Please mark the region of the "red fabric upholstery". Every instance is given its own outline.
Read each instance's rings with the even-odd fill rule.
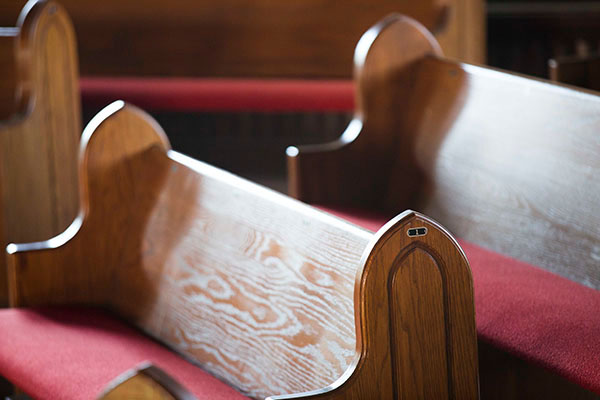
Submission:
[[[519,357],[542,366],[591,391],[600,394],[600,292],[528,264],[493,252],[464,241],[459,241],[470,262],[474,283],[477,328],[479,338]],[[370,212],[345,209],[320,208],[367,229],[376,231],[390,219],[383,215]]]
[[[286,80],[232,79],[168,78],[82,78],[80,82],[83,103],[87,106],[102,107],[115,100],[124,100],[150,111],[352,111],[354,107],[354,90],[352,81]]]
[[[71,308],[52,308],[39,310],[17,309],[0,309],[0,374],[8,379],[36,399],[95,399],[109,382],[124,372],[147,360],[164,370],[200,399],[221,400],[248,399],[228,386],[154,341],[107,314],[98,310]]]

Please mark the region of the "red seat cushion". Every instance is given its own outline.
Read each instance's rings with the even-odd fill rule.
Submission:
[[[534,266],[496,253],[464,241],[458,240],[470,262],[474,284],[477,329],[479,338],[519,357],[544,367],[587,389],[600,394],[600,291],[589,288]],[[353,209],[320,208],[365,228],[376,231],[390,219],[385,215]]]
[[[233,389],[149,338],[106,313],[98,310],[75,308],[50,308],[37,310],[29,309],[0,309],[0,374],[36,399],[95,399],[111,380],[146,360],[161,368],[200,399],[223,400],[248,399]]]
[[[116,100],[125,100],[150,111],[322,111],[352,111],[354,107],[354,86],[351,80],[277,80],[255,79],[213,79],[191,78],[82,78],[80,82],[83,103],[87,106],[102,107]]]

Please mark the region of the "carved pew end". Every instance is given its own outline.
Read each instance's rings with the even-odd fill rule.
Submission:
[[[394,218],[377,232],[363,254],[362,265],[357,274],[354,294],[357,347],[357,356],[346,372],[333,384],[321,390],[288,396],[271,396],[268,400],[280,400],[296,398],[343,399],[363,399],[368,398],[391,399],[475,399],[479,398],[478,377],[477,343],[471,271],[466,256],[454,238],[441,226],[424,215],[408,210]]]

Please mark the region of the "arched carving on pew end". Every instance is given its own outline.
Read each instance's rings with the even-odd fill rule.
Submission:
[[[421,24],[412,18],[398,14],[392,14],[382,20],[363,34],[356,47],[354,57],[354,75],[356,103],[354,117],[347,128],[337,140],[329,143],[287,148],[287,158],[289,177],[288,191],[291,196],[309,203],[368,206],[377,204],[383,196],[386,184],[380,171],[392,166],[394,152],[397,148],[398,135],[389,135],[386,128],[391,115],[402,123],[403,117],[402,109],[411,96],[410,88],[399,92],[394,83],[401,77],[405,77],[417,62],[430,55],[443,55],[440,46],[431,33]],[[370,162],[357,165],[351,160],[358,159],[357,154]]]
[[[379,230],[363,254],[363,268],[358,272],[355,289],[355,316],[357,327],[357,356],[344,375],[328,387],[317,391],[285,396],[272,396],[269,400],[279,400],[299,398],[344,399],[384,398],[389,399],[419,398],[430,399],[477,399],[479,395],[478,378],[477,343],[471,271],[465,255],[456,241],[443,227],[427,217],[414,211],[405,211]]]

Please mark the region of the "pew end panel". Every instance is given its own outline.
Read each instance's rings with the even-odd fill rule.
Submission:
[[[330,203],[355,206],[376,206],[384,195],[388,178],[382,171],[391,170],[394,158],[410,157],[410,153],[398,153],[404,144],[397,142],[403,138],[398,135],[391,135],[389,126],[399,126],[400,130],[409,129],[405,121],[409,117],[411,99],[409,95],[412,83],[405,75],[411,75],[416,63],[428,54],[441,54],[441,49],[431,34],[421,25],[409,17],[393,14],[384,19],[368,30],[357,44],[354,56],[355,69],[356,109],[354,117],[346,130],[337,141],[320,145],[287,148],[289,191],[290,195],[309,203],[318,204]],[[411,182],[406,181],[399,185],[409,193]],[[402,179],[412,179],[407,170]],[[390,90],[391,86],[399,90]]]
[[[472,284],[468,264],[459,246],[442,227],[421,214],[406,211],[375,235],[299,202],[172,151],[157,124],[138,109],[118,101],[107,108],[85,128],[80,157],[82,211],[76,223],[62,235],[45,242],[26,245],[9,245],[13,304],[21,307],[54,304],[92,304],[108,309],[252,398],[297,393],[290,398],[322,396],[339,399],[356,399],[372,396],[374,379],[382,397],[427,393],[437,397],[477,398],[477,367]]]
[[[88,304],[102,304],[108,294],[108,285],[115,268],[121,263],[127,263],[128,254],[123,252],[123,242],[106,239],[140,235],[135,225],[127,222],[145,211],[155,195],[152,190],[142,193],[128,192],[127,188],[133,186],[133,181],[138,178],[130,161],[134,155],[142,154],[146,157],[151,157],[153,147],[160,148],[163,152],[170,148],[166,135],[153,119],[133,106],[126,106],[123,102],[116,102],[107,107],[90,122],[83,133],[79,154],[81,199],[79,215],[63,233],[47,241],[30,243],[22,245],[10,244],[8,250],[10,293],[11,305],[20,307],[53,304],[83,303]],[[157,180],[150,183],[151,187],[159,186],[165,175],[165,166],[152,166],[145,172]],[[128,111],[119,121],[107,117],[126,107]],[[102,130],[103,135],[92,135],[97,130]],[[103,207],[94,207],[95,202],[103,203]],[[121,133],[124,125],[127,129],[127,135]],[[100,212],[90,213],[92,207]]]
[[[52,1],[40,1],[30,0],[24,8],[14,28],[0,28],[0,52],[4,60],[2,68],[2,86],[0,90],[0,203],[0,237],[3,248],[8,242],[30,242],[48,239],[62,231],[71,223],[77,214],[78,200],[77,175],[77,146],[81,129],[81,122],[75,37],[71,23],[63,8]],[[0,305],[7,305],[7,291],[5,283],[6,267],[4,256],[0,262]]]
[[[445,229],[427,217],[409,210],[397,216],[378,231],[363,254],[362,267],[358,270],[354,294],[357,343],[355,359],[344,375],[328,387],[317,391],[289,396],[272,396],[267,400],[283,400],[296,398],[341,399],[388,398],[392,399],[413,398],[449,399],[454,398],[479,399],[476,331],[475,326],[472,280],[467,259],[457,243]]]

